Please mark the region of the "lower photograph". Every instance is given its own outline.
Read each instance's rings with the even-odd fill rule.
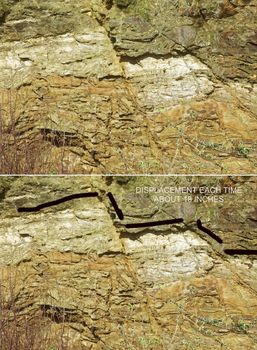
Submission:
[[[0,176],[0,350],[7,350],[233,350],[252,350],[257,348],[257,176],[101,176]]]

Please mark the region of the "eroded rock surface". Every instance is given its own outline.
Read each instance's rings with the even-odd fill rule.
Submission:
[[[1,285],[8,286],[10,274],[15,274],[15,286],[12,290],[18,312],[24,315],[32,315],[42,308],[55,314],[52,318],[53,329],[64,329],[65,339],[69,339],[68,349],[156,349],[204,349],[211,347],[215,349],[254,349],[257,341],[256,313],[257,295],[257,274],[256,255],[228,255],[225,249],[257,250],[256,201],[256,177],[223,177],[151,178],[147,177],[129,178],[102,178],[93,177],[1,178],[1,218],[0,239]],[[100,196],[93,198],[78,198],[33,212],[17,212],[18,208],[30,208],[76,193],[97,192]],[[190,201],[184,199],[191,194],[166,192],[159,190],[166,188],[220,188],[220,193],[212,194],[194,192]],[[183,223],[136,228],[127,228],[127,224],[152,222],[183,217]],[[123,211],[124,219],[120,221],[107,196],[111,191],[119,207]],[[204,227],[209,229],[223,240],[222,245],[196,226],[200,218]],[[143,189],[151,187],[158,190],[149,194]]]
[[[256,1],[209,1],[161,1],[149,2],[145,0],[121,1],[104,0],[70,1],[6,1],[0,7],[0,25],[1,117],[4,121],[15,120],[15,142],[30,141],[46,130],[45,142],[51,145],[50,156],[70,164],[63,169],[43,168],[41,172],[112,173],[232,173],[255,173],[256,165],[256,53]]]

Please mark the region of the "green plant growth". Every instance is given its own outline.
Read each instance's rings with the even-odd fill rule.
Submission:
[[[161,344],[160,339],[158,337],[154,336],[143,336],[138,338],[138,341],[141,346],[143,346],[143,348],[146,348],[151,345],[157,345]]]
[[[240,154],[244,156],[247,156],[249,154],[250,150],[251,149],[247,147],[242,143],[241,143],[238,148],[239,155]]]
[[[148,20],[150,19],[151,7],[151,2],[147,0],[133,0],[135,1],[131,1],[131,3],[129,7],[130,12],[131,12],[134,14],[144,18],[144,19]]]
[[[243,320],[239,320],[237,326],[238,329],[242,332],[247,333],[247,332],[249,329],[250,328],[248,324],[246,324]]]

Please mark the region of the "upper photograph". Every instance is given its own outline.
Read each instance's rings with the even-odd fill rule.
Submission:
[[[0,174],[237,174],[257,174],[257,157],[257,6],[254,0],[56,0],[0,0]]]

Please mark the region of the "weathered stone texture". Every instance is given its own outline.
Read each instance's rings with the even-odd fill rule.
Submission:
[[[123,1],[54,1],[16,1],[4,1],[0,11],[1,20],[0,25],[1,116],[5,121],[15,116],[15,131],[19,139],[31,141],[46,128],[51,133],[46,141],[52,148],[51,157],[62,159],[63,151],[73,155],[67,158],[70,165],[68,173],[211,173],[255,173],[256,163],[256,91],[256,5],[254,1],[169,1],[163,0],[151,2],[145,0]],[[57,143],[54,136],[59,132],[64,133],[64,141]],[[50,168],[41,172],[53,172]]]
[[[193,348],[206,350],[210,345],[214,349],[254,349],[257,337],[256,318],[257,282],[257,271],[256,256],[237,255],[231,256],[224,253],[224,249],[257,249],[256,204],[256,178],[225,177],[217,179],[210,177],[188,178],[105,178],[93,177],[1,178],[1,218],[0,239],[1,285],[8,286],[8,275],[15,274],[15,286],[12,290],[18,312],[24,315],[32,315],[42,308],[46,310],[46,316],[52,319],[53,331],[65,327],[65,339],[69,339],[69,349],[126,349],[183,350]],[[183,194],[175,204],[170,198],[175,197],[165,194],[166,201],[159,199],[163,194],[143,194],[135,189],[144,186],[159,187],[170,186],[221,187],[223,201],[206,202],[210,195],[204,196],[205,202],[185,202]],[[21,207],[33,207],[71,194],[91,191],[99,193],[99,198],[76,199],[30,213],[16,211]],[[179,218],[184,218],[184,223],[144,228],[127,229],[122,224]],[[118,219],[106,195],[111,191],[124,214],[124,222]],[[204,225],[224,240],[222,245],[196,227],[199,217]],[[224,187],[237,187],[237,194],[224,194]],[[52,311],[56,317],[49,317]]]

